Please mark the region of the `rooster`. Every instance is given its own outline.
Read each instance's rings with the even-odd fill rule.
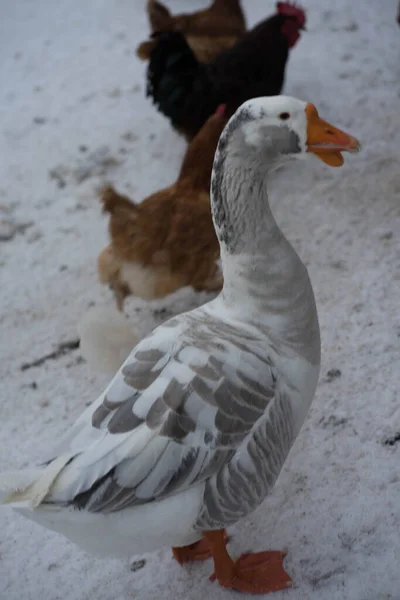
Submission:
[[[279,95],[283,87],[285,70],[289,52],[299,39],[301,30],[305,28],[306,17],[304,10],[288,2],[278,2],[276,13],[249,31],[232,47],[219,54],[213,61],[207,64],[198,61],[182,34],[177,31],[155,33],[153,37],[157,43],[151,53],[147,74],[147,96],[150,96],[160,112],[169,118],[173,126],[189,140],[196,134],[210,115],[214,113],[218,105],[227,104],[227,116],[231,116],[243,102],[254,97]]]

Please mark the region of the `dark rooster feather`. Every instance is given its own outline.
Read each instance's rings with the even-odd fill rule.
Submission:
[[[279,2],[277,6],[277,13],[260,23],[245,35],[232,47],[219,54],[211,63],[205,64],[198,61],[181,32],[168,32],[156,33],[152,36],[157,42],[151,53],[147,74],[147,95],[152,98],[159,111],[169,118],[173,126],[190,140],[196,134],[210,115],[214,113],[218,105],[226,103],[228,117],[245,101],[253,97],[279,95],[282,90],[286,65],[290,47],[294,46],[299,37],[299,30],[304,29],[305,21],[305,12],[292,4]]]

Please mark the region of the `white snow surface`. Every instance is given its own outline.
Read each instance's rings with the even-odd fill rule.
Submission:
[[[270,596],[277,600],[400,600],[400,440],[399,376],[400,368],[399,280],[400,276],[400,28],[396,22],[397,0],[336,1],[306,0],[308,30],[291,53],[284,93],[315,103],[323,117],[359,138],[364,147],[359,155],[348,156],[342,169],[332,169],[316,159],[295,164],[270,183],[271,203],[277,220],[309,268],[317,300],[323,339],[323,361],[320,381],[310,414],[272,493],[259,510],[232,528],[231,553],[287,548],[286,568],[296,584],[293,589]],[[79,348],[24,371],[20,366],[52,352],[59,343],[77,339],[76,325],[92,303],[112,305],[112,294],[97,282],[95,259],[107,242],[107,219],[101,215],[95,191],[107,179],[137,200],[175,180],[186,145],[145,97],[145,65],[135,57],[135,47],[149,31],[142,0],[16,0],[1,3],[0,36],[0,236],[0,240],[1,326],[0,472],[35,464],[104,387],[108,377],[94,372],[80,358]],[[8,511],[0,513],[0,598],[6,600],[127,600],[247,598],[208,582],[212,561],[181,568],[174,562],[169,549],[124,561],[94,559],[60,536]],[[130,324],[140,338],[166,318],[211,298],[186,289],[163,301],[148,303],[133,299],[126,301]],[[274,11],[273,1],[243,0],[250,26]],[[168,0],[171,10],[197,10],[205,0]]]

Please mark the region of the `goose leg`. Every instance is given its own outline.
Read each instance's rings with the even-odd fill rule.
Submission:
[[[248,593],[263,594],[289,588],[293,582],[283,567],[283,559],[287,553],[279,551],[272,551],[244,554],[235,561],[231,559],[227,551],[222,530],[205,532],[204,537],[208,542],[214,561],[214,574],[209,578],[213,582],[216,578],[222,587],[229,588]]]
[[[212,553],[210,547],[210,545],[207,539],[204,538],[188,546],[180,547],[173,547],[172,550],[173,555],[176,561],[181,565],[187,562],[205,560],[212,557]],[[225,530],[222,530],[222,533],[225,544],[229,541],[228,537]]]

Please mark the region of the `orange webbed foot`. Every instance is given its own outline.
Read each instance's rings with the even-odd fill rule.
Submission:
[[[181,566],[185,563],[195,561],[205,560],[211,557],[211,553],[210,548],[206,540],[202,539],[202,540],[188,546],[180,547],[176,547],[172,548],[172,552],[175,559]]]
[[[188,546],[178,547],[173,547],[172,550],[173,555],[176,561],[181,565],[188,562],[206,560],[212,557],[210,545],[207,539],[204,538]],[[229,538],[224,530],[223,536],[224,542],[228,544]]]
[[[219,578],[218,578],[215,572],[210,578],[211,582],[217,579],[219,583],[222,587],[229,588],[248,593],[259,594],[265,594],[288,588],[292,586],[292,581],[290,577],[283,567],[283,560],[287,552],[275,551],[267,551],[265,552],[243,554],[234,562],[231,572]]]
[[[227,551],[222,530],[204,531],[204,537],[208,541],[214,561],[215,571],[209,580],[213,581],[217,580],[222,587],[233,589],[247,593],[264,594],[292,587],[292,581],[282,565],[287,552],[277,551],[271,551],[243,554],[237,561],[232,560]]]

